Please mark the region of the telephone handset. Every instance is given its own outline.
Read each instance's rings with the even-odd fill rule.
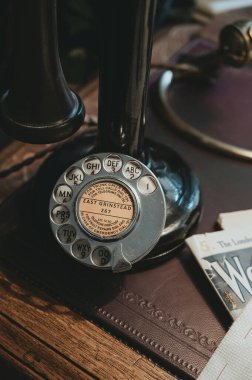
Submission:
[[[84,265],[99,269],[110,269],[114,272],[119,272],[131,269],[132,265],[147,255],[159,240],[165,224],[166,208],[165,199],[162,187],[153,172],[141,162],[127,155],[110,153],[98,153],[86,157],[76,162],[63,172],[55,185],[51,196],[49,209],[51,228],[56,239],[62,248],[72,257]]]

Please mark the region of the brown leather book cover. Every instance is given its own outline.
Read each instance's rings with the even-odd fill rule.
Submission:
[[[31,186],[27,185],[0,208],[0,259],[4,264],[15,268],[48,292],[79,312],[87,316],[168,369],[182,379],[197,378],[221,340],[230,322],[228,315],[190,253],[185,247],[164,263],[155,267],[130,273],[114,274],[87,269],[74,262],[56,247],[47,250],[42,249],[40,241],[35,235],[36,223],[32,223],[30,217],[32,205],[31,198]],[[213,230],[218,213],[251,208],[252,180],[250,162],[227,157],[210,150],[193,144],[172,131],[167,124],[163,123],[151,109],[148,109],[148,135],[158,142],[162,142],[174,148],[189,164],[195,171],[199,177],[202,189],[203,214],[196,232],[201,233]],[[41,229],[37,231],[42,241],[48,240],[48,234]],[[232,123],[219,127],[226,128],[226,133],[232,133],[230,125],[237,128]],[[205,111],[197,108],[193,110],[198,114]],[[228,111],[232,121],[232,110]],[[38,221],[41,215],[35,215]]]

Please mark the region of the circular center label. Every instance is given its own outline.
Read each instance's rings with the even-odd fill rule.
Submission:
[[[104,181],[106,180],[94,183],[84,190],[81,196],[78,207],[79,215],[81,221],[84,227],[92,234],[100,238],[110,238],[115,237],[127,230],[133,221],[135,213],[134,202],[132,196],[126,187],[119,183],[112,181]]]

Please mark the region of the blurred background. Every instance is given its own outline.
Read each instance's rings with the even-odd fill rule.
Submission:
[[[58,0],[58,21],[59,43],[60,55],[65,75],[69,83],[74,87],[85,84],[89,80],[97,74],[98,60],[99,39],[98,32],[98,11],[100,0]],[[168,23],[176,22],[179,19],[193,20],[194,0],[158,0],[156,20],[156,29],[157,29]],[[6,72],[10,72],[10,67],[8,67],[8,58],[11,54],[11,19],[12,5],[10,0],[2,0],[0,14],[0,72],[1,88],[6,80]]]
[[[68,81],[72,87],[77,87],[84,84],[97,74],[99,41],[98,30],[98,10],[100,2],[105,0],[58,0],[58,20],[59,42],[60,54],[65,75]],[[207,23],[212,16],[218,13],[227,11],[235,8],[252,5],[252,0],[158,0],[155,26],[157,30],[162,27],[169,24],[194,22]],[[4,83],[7,79],[8,75],[6,73],[10,72],[10,67],[7,67],[9,60],[7,59],[11,54],[11,15],[12,1],[8,0],[2,0],[0,14],[0,89],[4,87]]]

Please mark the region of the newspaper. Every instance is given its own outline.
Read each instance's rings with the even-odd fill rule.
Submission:
[[[190,248],[198,262],[204,271],[207,277],[227,309],[231,315],[235,320],[240,314],[245,306],[252,297],[252,228],[243,227],[241,223],[240,228],[220,231],[192,236],[185,241]]]
[[[240,228],[247,226],[252,226],[252,210],[250,209],[248,210],[238,211],[226,213],[223,213],[219,214],[218,218],[218,222],[222,229],[228,230]]]
[[[250,0],[199,0],[195,0],[195,4],[196,8],[203,12],[207,13],[211,15],[216,15],[220,13],[227,12],[236,9],[241,8],[248,7],[252,5],[252,1]]]

